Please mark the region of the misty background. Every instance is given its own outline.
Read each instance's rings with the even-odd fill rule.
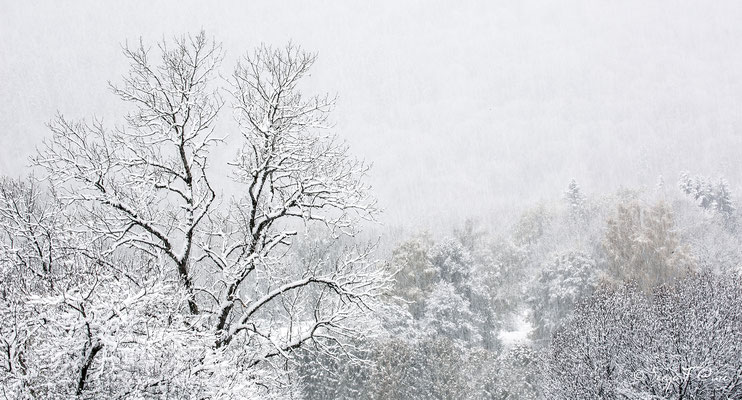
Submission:
[[[44,126],[58,110],[70,119],[100,117],[109,126],[116,124],[127,109],[107,88],[107,81],[117,82],[128,69],[119,44],[142,37],[147,44],[202,29],[222,43],[227,54],[222,73],[228,75],[235,59],[262,42],[280,47],[290,40],[320,55],[308,80],[308,91],[337,93],[340,97],[332,117],[336,132],[350,144],[352,153],[374,164],[370,181],[385,213],[380,218],[386,227],[420,227],[435,230],[456,225],[469,216],[492,222],[505,210],[522,209],[542,198],[559,196],[574,177],[587,194],[603,193],[621,187],[652,187],[662,175],[667,185],[675,186],[681,169],[708,176],[724,175],[733,190],[742,184],[739,156],[742,151],[742,3],[731,1],[644,1],[392,2],[220,2],[217,8],[201,2],[26,2],[2,1],[0,15],[0,175],[25,175],[29,157],[50,131]],[[230,122],[231,115],[223,111],[219,120]]]

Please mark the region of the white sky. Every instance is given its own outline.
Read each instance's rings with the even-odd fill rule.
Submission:
[[[652,185],[661,173],[673,187],[679,171],[726,176],[738,193],[742,191],[742,1],[570,1],[332,2],[199,2],[179,1],[103,2],[44,2],[0,1],[0,174],[22,175],[28,157],[48,133],[44,125],[58,110],[70,118],[98,116],[115,121],[124,108],[106,88],[107,80],[116,81],[127,69],[118,44],[141,36],[148,42],[203,29],[223,43],[228,55],[222,70],[229,73],[233,59],[262,42],[279,45],[291,40],[319,54],[308,88],[340,94],[334,117],[337,132],[350,143],[354,153],[374,163],[372,181],[389,225],[455,223],[470,215],[488,215],[505,207],[521,208],[524,201],[560,196],[572,176],[591,194],[626,186]]]

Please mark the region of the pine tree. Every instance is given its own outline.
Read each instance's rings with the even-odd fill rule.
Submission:
[[[714,203],[713,205],[716,211],[726,219],[730,219],[736,209],[735,208],[731,199],[731,193],[728,187],[728,184],[724,178],[720,178],[718,185],[715,190]]]
[[[710,180],[700,176],[690,178],[687,172],[681,172],[680,178],[678,183],[681,190],[686,194],[693,197],[699,207],[721,216],[726,226],[730,226],[731,221],[735,210],[728,185],[727,181],[723,178],[719,178],[718,184],[714,185]]]
[[[694,188],[693,179],[691,179],[687,171],[682,171],[679,178],[678,185],[685,194],[690,195],[694,193]]]
[[[569,184],[568,188],[565,192],[564,197],[568,205],[569,210],[569,214],[573,222],[582,222],[586,216],[585,203],[585,199],[578,184],[575,179],[572,179]]]

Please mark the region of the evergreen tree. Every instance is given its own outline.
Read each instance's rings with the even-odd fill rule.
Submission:
[[[575,179],[572,179],[569,184],[568,189],[564,192],[564,197],[568,205],[570,218],[576,223],[582,222],[586,216],[585,204],[586,200],[578,184]]]
[[[732,217],[735,210],[731,197],[731,193],[728,187],[728,184],[724,178],[720,178],[719,182],[716,188],[714,199],[714,209],[727,220]]]
[[[710,180],[700,176],[690,178],[687,172],[681,172],[679,182],[679,186],[684,193],[690,196],[695,200],[697,205],[705,210],[712,212],[721,217],[725,227],[731,228],[732,224],[732,220],[735,210],[728,184],[724,177],[720,178],[716,185],[712,184]]]

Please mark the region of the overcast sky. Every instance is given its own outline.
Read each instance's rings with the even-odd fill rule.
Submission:
[[[262,42],[279,46],[290,40],[320,54],[307,88],[340,95],[334,117],[336,132],[350,143],[353,153],[375,164],[371,179],[389,225],[447,222],[560,195],[574,176],[588,193],[601,193],[619,186],[652,185],[661,173],[673,187],[679,170],[729,178],[732,189],[741,190],[742,116],[742,1],[590,1],[499,1],[233,2],[144,1],[140,2],[1,1],[0,24],[0,175],[24,174],[28,157],[48,133],[44,125],[58,110],[72,119],[96,115],[113,121],[124,108],[107,89],[106,81],[116,81],[127,69],[119,44],[142,37],[147,42],[203,29],[223,44],[228,56],[222,70],[229,74],[234,59]]]

